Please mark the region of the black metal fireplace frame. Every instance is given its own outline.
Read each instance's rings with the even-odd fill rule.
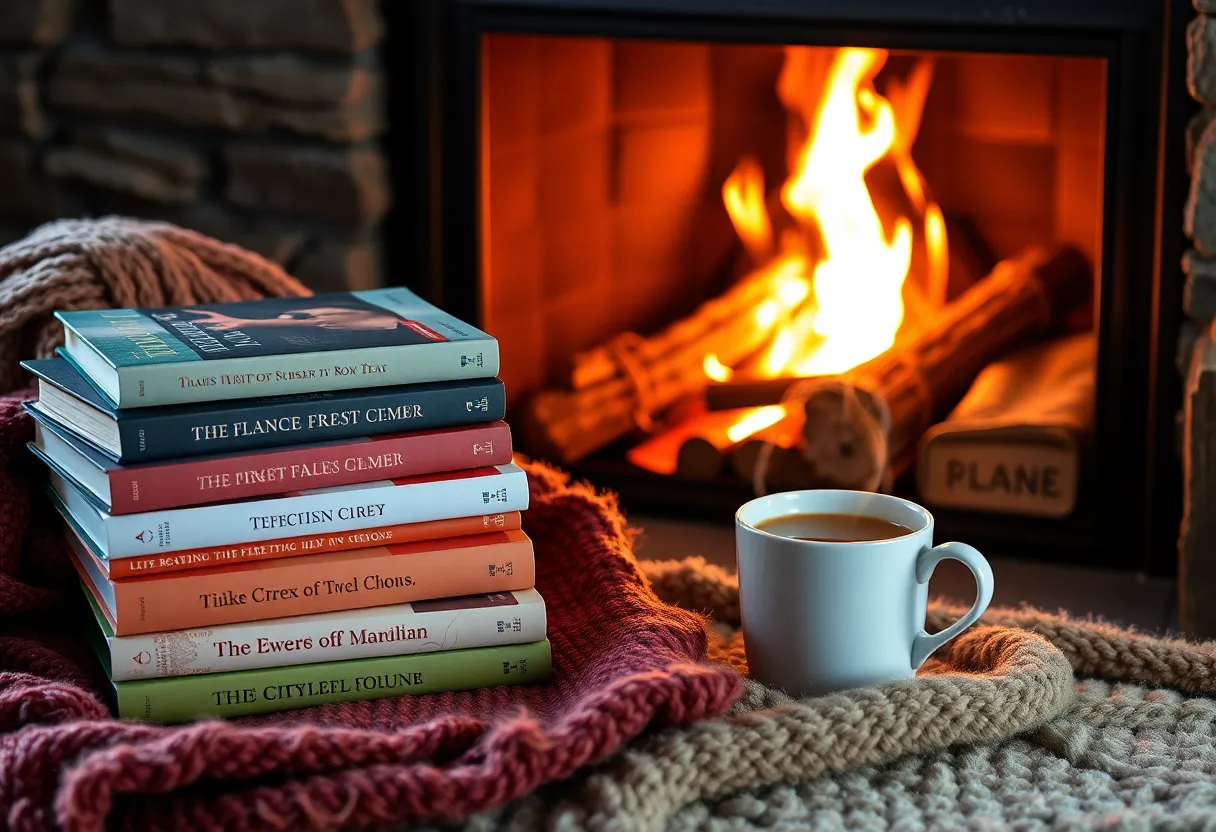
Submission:
[[[420,291],[465,319],[480,320],[479,185],[479,40],[492,32],[755,43],[870,46],[891,48],[1099,56],[1109,61],[1097,415],[1090,509],[1065,522],[938,513],[940,533],[1023,554],[1166,574],[1174,569],[1174,545],[1181,509],[1181,472],[1175,449],[1180,389],[1173,359],[1181,315],[1181,218],[1186,186],[1183,129],[1191,107],[1185,88],[1184,30],[1191,8],[1184,0],[1029,0],[1015,5],[968,0],[907,3],[897,0],[601,0],[417,0],[408,6],[413,64],[422,77],[409,85],[411,112],[394,107],[397,117],[414,117],[409,159],[394,166],[398,192],[415,195],[389,220],[388,231],[410,229],[418,241],[412,256],[398,254],[389,264]],[[659,504],[694,512],[737,504],[746,491],[690,492],[609,466],[598,469],[600,481]]]

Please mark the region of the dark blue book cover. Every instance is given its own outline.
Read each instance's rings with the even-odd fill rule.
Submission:
[[[494,378],[315,393],[121,411],[113,407],[65,358],[24,361],[22,366],[41,380],[86,406],[99,418],[113,420],[118,427],[122,452],[99,449],[120,463],[145,462],[376,435],[496,421],[505,417],[504,383]],[[40,411],[77,436],[73,426],[47,407],[49,400],[39,404]]]

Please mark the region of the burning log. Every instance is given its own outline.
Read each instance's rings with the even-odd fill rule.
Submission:
[[[572,390],[542,390],[528,404],[521,420],[525,442],[536,451],[568,465],[641,427],[648,428],[650,419],[686,397],[699,393],[707,381],[705,359],[710,353],[727,365],[734,365],[766,346],[785,317],[808,297],[809,285],[799,276],[800,260],[780,258],[751,273],[722,295],[703,304],[693,314],[647,339],[630,333],[576,358]]]
[[[918,336],[844,376],[806,382],[802,452],[816,476],[842,487],[874,487],[886,474],[897,476],[909,467],[922,434],[943,417],[956,404],[985,365],[1036,336],[1044,335],[1093,292],[1091,271],[1083,255],[1069,246],[1052,250],[1032,249],[998,265],[991,274],[945,307]]]
[[[712,449],[715,436],[725,443],[727,430],[734,424],[747,417],[749,410],[706,412],[696,402],[682,413],[673,413],[669,425],[652,437],[630,448],[625,455],[628,461],[638,467],[656,474],[704,478],[715,475],[721,470],[721,461],[707,460],[708,465],[717,467],[713,472],[705,472],[706,465],[696,462],[697,450],[692,450],[692,460],[683,452],[686,444],[707,443]]]
[[[778,490],[795,490],[819,487],[823,485],[802,455],[801,450],[803,414],[795,408],[786,418],[746,438],[735,446],[730,455],[730,468],[736,476],[753,485],[758,494]]]
[[[673,363],[683,367],[690,363],[700,368],[705,355],[714,354],[727,365],[733,365],[761,347],[768,341],[784,307],[785,311],[801,303],[808,294],[807,284],[798,279],[800,263],[792,258],[780,258],[747,275],[723,294],[704,303],[689,316],[672,324],[653,336],[645,338],[633,333],[625,333],[592,350],[574,355],[570,387],[579,391],[614,382],[627,385],[636,374],[656,379],[668,374]],[[769,301],[773,303],[771,320],[759,310]],[[796,296],[789,295],[791,285],[796,287]]]
[[[784,400],[792,387],[806,381],[798,377],[783,376],[771,378],[746,378],[739,380],[732,379],[720,382],[712,382],[705,387],[704,396],[706,408],[710,411],[721,411],[778,404]]]
[[[783,419],[786,415],[786,409],[777,405],[764,408],[706,413],[700,428],[684,439],[679,449],[676,470],[682,476],[699,479],[710,479],[722,474],[731,451],[740,443],[755,433]],[[719,418],[726,413],[730,418],[725,419]]]

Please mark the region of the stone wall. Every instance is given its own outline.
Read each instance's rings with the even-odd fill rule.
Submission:
[[[1188,84],[1191,95],[1201,107],[1190,121],[1186,133],[1188,169],[1191,179],[1183,227],[1193,247],[1184,255],[1182,266],[1186,276],[1183,304],[1186,315],[1179,337],[1177,362],[1184,379],[1184,403],[1181,418],[1181,451],[1184,469],[1184,502],[1179,561],[1179,624],[1186,633],[1202,637],[1216,637],[1216,337],[1213,333],[1213,321],[1216,316],[1216,0],[1194,0],[1198,15],[1188,27]]]
[[[35,225],[56,217],[121,213],[171,221],[247,247],[275,259],[318,291],[369,287],[379,284],[377,228],[390,203],[385,163],[375,139],[383,127],[382,82],[377,50],[383,28],[372,0],[5,0],[0,3],[0,243],[18,238]]]

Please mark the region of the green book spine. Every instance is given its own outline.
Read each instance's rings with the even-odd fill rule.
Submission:
[[[205,674],[115,683],[118,717],[165,723],[183,722],[198,718],[235,717],[307,707],[321,704],[546,681],[552,672],[551,646],[547,639],[539,642],[392,657],[383,657],[213,674]]]

